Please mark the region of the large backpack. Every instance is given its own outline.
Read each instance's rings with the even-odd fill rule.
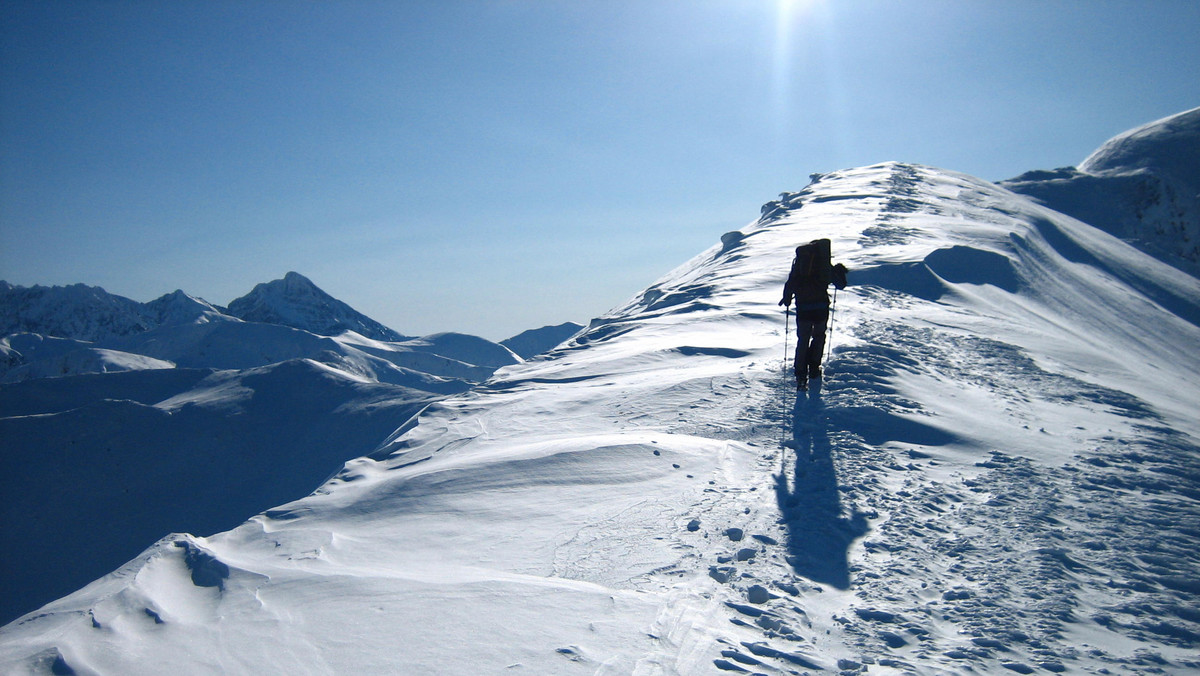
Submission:
[[[798,293],[800,289],[807,287],[818,287],[823,290],[831,281],[831,239],[821,238],[797,247],[791,277]]]
[[[798,312],[802,310],[814,310],[829,307],[828,284],[833,283],[839,290],[847,285],[846,267],[842,265],[831,266],[831,240],[822,238],[797,247],[788,282],[789,289],[795,298]]]

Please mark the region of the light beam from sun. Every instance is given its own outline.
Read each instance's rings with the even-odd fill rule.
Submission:
[[[771,81],[771,110],[776,142],[786,153],[795,146],[801,131],[797,129],[800,119],[820,120],[828,126],[821,130],[808,128],[803,133],[821,136],[823,140],[834,144],[839,157],[849,141],[845,123],[845,91],[840,81],[830,3],[825,0],[777,0]],[[802,97],[799,88],[802,82],[807,84]],[[802,68],[812,71],[807,73],[798,72]]]

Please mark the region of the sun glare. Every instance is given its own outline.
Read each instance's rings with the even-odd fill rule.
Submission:
[[[796,60],[795,34],[799,23],[808,15],[819,0],[777,0],[777,11],[773,52],[772,77],[772,104],[777,133],[786,137],[788,117],[792,107],[791,101],[794,78],[793,70]]]
[[[827,126],[827,138],[839,148],[845,147],[848,136],[843,120],[845,109],[843,85],[840,81],[831,4],[823,0],[777,0],[771,83],[771,102],[775,133],[779,147],[788,148],[796,141],[797,125],[803,124],[801,118],[825,120]],[[805,89],[802,96],[799,90],[803,81]]]

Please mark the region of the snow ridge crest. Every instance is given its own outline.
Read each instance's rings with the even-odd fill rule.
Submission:
[[[1131,242],[1145,251],[1193,275],[1200,273],[1200,107],[1149,123],[1118,135],[1103,144],[1077,167],[1066,167],[1050,171],[1032,171],[1000,183],[1006,188],[1032,197],[1049,207]]]

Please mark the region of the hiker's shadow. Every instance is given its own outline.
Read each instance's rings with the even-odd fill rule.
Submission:
[[[824,406],[819,381],[815,381],[808,392],[799,392],[792,414],[791,439],[784,442],[783,465],[776,479],[775,491],[787,534],[787,559],[797,574],[814,582],[845,590],[850,586],[848,551],[853,541],[868,532],[866,517],[856,510],[845,514],[840,500],[839,481],[831,449],[829,422]]]

